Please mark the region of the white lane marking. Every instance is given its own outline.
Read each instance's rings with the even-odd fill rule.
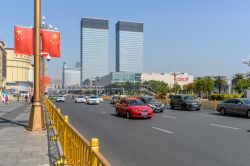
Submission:
[[[100,112],[103,114],[108,114],[106,112],[102,111]]]
[[[201,116],[214,117],[216,117],[214,115],[202,114],[198,114]]]
[[[162,115],[162,117],[171,118],[173,119],[177,117],[172,116]]]
[[[223,125],[215,124],[209,124],[212,126],[221,127],[231,129],[235,129],[236,130],[241,128],[237,128]]]
[[[173,132],[159,128],[155,127],[151,127],[154,129],[165,132],[170,134],[174,133]]]

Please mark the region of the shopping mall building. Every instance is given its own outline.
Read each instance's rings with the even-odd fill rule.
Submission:
[[[107,75],[96,79],[96,85],[101,86],[106,86],[110,84],[117,83],[131,82],[131,83],[148,81],[153,80],[158,81],[162,81],[166,83],[171,87],[175,84],[179,84],[182,88],[184,84],[185,85],[193,82],[193,76],[186,73],[175,72],[169,73],[159,73],[155,72],[141,73],[121,72],[111,72],[111,73]]]

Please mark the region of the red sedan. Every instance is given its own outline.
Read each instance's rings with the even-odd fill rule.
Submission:
[[[153,110],[148,106],[140,100],[136,98],[123,98],[125,99],[121,99],[116,105],[116,112],[118,116],[126,116],[126,118],[151,118],[153,115]]]

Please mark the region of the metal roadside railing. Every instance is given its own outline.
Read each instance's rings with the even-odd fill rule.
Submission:
[[[51,124],[50,128],[54,128],[56,133],[52,140],[57,140],[60,142],[62,150],[62,154],[61,158],[54,162],[55,165],[59,165],[80,166],[111,166],[111,165],[103,156],[99,151],[99,140],[96,138],[92,138],[90,142],[79,133],[68,121],[68,116],[63,116],[60,112],[60,108],[56,108],[56,107],[48,98],[44,98],[44,105],[48,114],[49,119],[51,123]]]

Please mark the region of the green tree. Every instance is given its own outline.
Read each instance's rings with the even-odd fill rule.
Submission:
[[[205,82],[203,78],[201,77],[200,77],[196,79],[194,83],[194,88],[196,93],[200,96],[202,92],[203,93],[205,90]]]
[[[244,75],[245,74],[237,73],[233,76],[232,83],[232,85],[235,90],[239,93],[240,93],[244,90],[242,88],[245,86],[243,85],[247,83],[245,81],[241,81],[246,79]]]
[[[244,89],[246,89],[250,87],[250,79],[244,78],[246,79],[241,79],[236,82],[235,85],[235,89],[236,89],[238,93],[242,93]]]
[[[185,93],[189,94],[189,93],[193,94],[195,89],[194,88],[194,83],[190,83],[188,84],[183,86],[183,91],[184,89]]]
[[[181,89],[181,86],[179,84],[175,83],[172,88],[172,91],[175,93],[179,93]]]
[[[203,89],[203,91],[204,89],[207,95],[211,95],[212,91],[213,93],[215,82],[211,76],[207,76],[203,78],[204,82],[204,86],[205,86]]]
[[[223,87],[225,87],[227,85],[227,81],[225,77],[221,76],[217,76],[215,77],[214,78],[214,79],[216,87],[218,87],[219,93],[220,94]]]
[[[151,81],[147,81],[143,82],[143,85],[145,85],[149,88],[156,92],[157,96],[161,97],[165,96],[170,92],[170,88],[167,83],[166,83],[162,81],[161,81],[149,80]]]

